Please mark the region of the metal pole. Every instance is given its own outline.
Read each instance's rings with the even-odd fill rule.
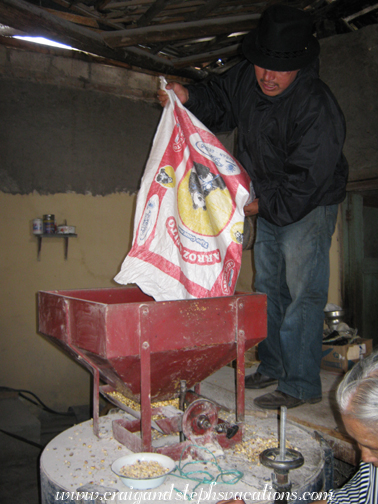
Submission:
[[[181,411],[185,411],[185,401],[187,389],[186,380],[181,380],[180,383],[180,390],[179,407]],[[186,438],[184,434],[181,430],[179,435],[180,439],[180,442],[184,442]]]
[[[286,425],[287,407],[285,406],[281,406],[280,411],[280,438],[279,449],[280,447],[279,459],[280,461],[284,461],[286,457]]]

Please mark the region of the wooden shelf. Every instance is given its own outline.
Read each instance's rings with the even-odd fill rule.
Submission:
[[[37,260],[40,260],[40,255],[42,244],[42,239],[45,238],[63,238],[65,239],[64,252],[64,256],[65,260],[67,260],[68,252],[68,244],[69,238],[76,237],[77,237],[77,234],[59,233],[53,233],[51,234],[37,234],[33,235],[36,236],[38,240],[38,247]]]

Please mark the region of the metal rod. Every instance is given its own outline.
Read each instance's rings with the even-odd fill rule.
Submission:
[[[280,412],[280,441],[279,445],[280,451],[279,457],[281,461],[284,461],[286,457],[286,421],[287,407],[285,406],[281,406]]]
[[[179,407],[181,411],[185,411],[185,402],[187,389],[186,380],[181,380],[180,383],[180,390]],[[185,436],[184,434],[181,430],[179,435],[180,439],[180,443],[185,441]]]
[[[239,318],[238,322],[239,326],[237,333],[236,349],[237,353],[236,378],[236,422],[244,422],[245,418],[245,338],[245,331],[239,328],[243,323],[243,314],[242,312],[244,305],[243,303],[239,303],[238,307],[239,311],[238,314]]]
[[[180,383],[180,391],[179,406],[180,410],[185,411],[185,401],[187,389],[186,382],[186,380],[181,380]]]

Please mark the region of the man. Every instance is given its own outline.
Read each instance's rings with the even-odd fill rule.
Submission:
[[[341,412],[344,425],[349,435],[356,440],[361,452],[361,463],[358,471],[350,481],[340,489],[333,492],[327,501],[318,501],[318,504],[322,503],[343,504],[378,504],[378,349],[376,348],[371,355],[360,361],[349,371],[340,384],[337,391],[337,401]]]
[[[238,158],[251,177],[257,198],[245,208],[245,215],[258,215],[254,255],[256,271],[255,289],[268,295],[268,336],[259,346],[260,365],[256,373],[246,377],[245,388],[258,389],[278,383],[277,391],[255,398],[255,404],[262,408],[275,409],[284,406],[291,408],[308,402],[313,403],[321,401],[320,365],[324,315],[323,311],[327,301],[329,276],[329,250],[337,216],[338,205],[345,197],[348,166],[342,152],[345,136],[345,123],[343,115],[329,88],[318,78],[319,43],[312,35],[312,20],[308,13],[288,6],[274,5],[263,12],[257,29],[247,34],[243,42],[243,52],[246,59],[221,76],[207,82],[186,87],[171,82],[166,88],[174,90],[180,101],[214,132],[238,129]],[[162,106],[167,102],[166,93],[161,90],[158,94]]]

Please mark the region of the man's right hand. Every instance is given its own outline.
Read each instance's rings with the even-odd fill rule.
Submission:
[[[189,92],[187,88],[177,82],[171,82],[167,84],[166,89],[168,90],[172,89],[182,104],[184,104],[188,101],[189,97]],[[168,95],[165,90],[159,89],[157,94],[160,104],[164,107],[169,100]]]

